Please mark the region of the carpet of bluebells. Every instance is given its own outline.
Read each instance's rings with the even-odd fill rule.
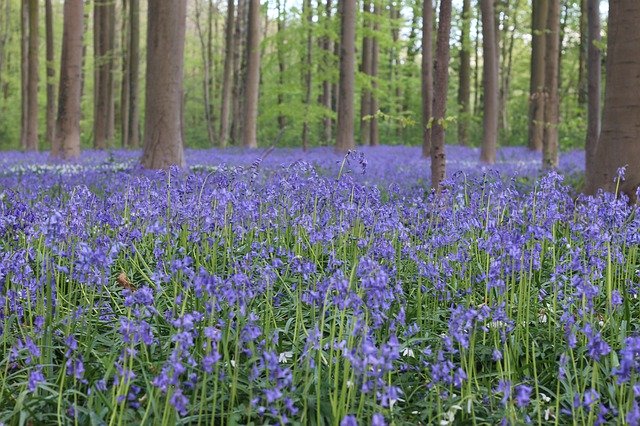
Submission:
[[[428,161],[421,159],[417,148],[381,147],[339,157],[331,149],[255,151],[187,151],[188,171],[147,172],[136,165],[139,152],[86,152],[76,165],[51,163],[45,154],[1,153],[0,158],[0,424],[172,425],[177,424],[445,425],[454,424],[640,424],[640,287],[639,268],[640,218],[636,208],[608,193],[586,198],[569,185],[580,175],[581,153],[563,154],[559,173],[541,174],[539,156],[522,149],[503,149],[495,166],[481,167],[477,150],[449,147],[449,178],[440,197],[429,191]]]

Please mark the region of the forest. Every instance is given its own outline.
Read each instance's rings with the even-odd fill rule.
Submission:
[[[0,0],[0,426],[47,424],[76,425],[433,425],[640,425],[640,0],[613,0]]]

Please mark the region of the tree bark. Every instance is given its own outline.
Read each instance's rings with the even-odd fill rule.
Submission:
[[[51,147],[54,141],[56,113],[55,108],[55,86],[54,51],[53,16],[51,0],[45,0],[45,22],[46,44],[46,74],[47,78],[46,85],[46,95],[47,99],[46,112],[46,142]]]
[[[80,106],[81,92],[82,60],[84,22],[83,0],[65,0],[64,7],[63,33],[60,68],[60,75],[58,95],[58,112],[57,116],[54,143],[51,153],[52,157],[68,160],[80,155],[80,120],[81,110]]]
[[[331,81],[327,76],[331,70],[332,64],[330,58],[333,54],[333,41],[329,35],[325,35],[322,39],[322,48],[324,57],[322,63],[322,72],[325,77],[322,82],[322,90],[321,103],[326,111],[323,120],[323,141],[325,144],[329,144],[332,138],[332,118],[328,115],[332,108],[332,99],[333,85]],[[323,30],[328,33],[331,25],[332,0],[326,0],[325,9],[324,26]]]
[[[430,0],[423,1],[422,16],[422,51],[421,74],[422,112],[422,129],[423,127],[422,153],[423,157],[429,157],[431,154],[432,113],[433,103],[433,65],[432,38],[433,6]]]
[[[203,65],[203,74],[202,85],[205,123],[207,128],[207,134],[210,146],[214,146],[215,142],[214,127],[211,112],[211,99],[212,52],[210,44],[211,29],[208,25],[206,30],[202,29],[201,21],[202,9],[201,0],[195,0],[195,24],[201,50],[201,58]],[[207,22],[211,21],[210,11],[208,7],[205,12],[207,15]]]
[[[129,67],[130,69],[129,60],[130,38],[130,34],[128,22],[130,18],[128,8],[129,10],[128,0],[122,0],[121,42],[122,66],[122,75],[120,97],[120,111],[121,133],[121,143],[123,148],[126,148],[129,144],[128,140],[129,134],[128,128],[129,122]]]
[[[144,149],[141,161],[143,166],[148,169],[164,169],[174,165],[181,167],[185,166],[183,146],[182,121],[183,90],[182,86],[183,76],[183,64],[186,18],[186,0],[175,0],[169,1],[153,0],[149,2],[148,16],[146,84],[146,106],[144,140]]]
[[[543,148],[543,167],[549,169],[555,169],[558,165],[558,134],[559,112],[558,79],[559,53],[560,37],[559,33],[560,25],[560,0],[549,0],[548,20],[547,27],[545,66],[545,94]]]
[[[23,118],[23,126],[22,130],[24,141],[24,149],[28,151],[38,151],[38,100],[39,66],[38,62],[39,38],[38,19],[39,21],[39,6],[37,0],[27,0],[25,5],[28,24],[28,32],[26,44],[27,50],[26,61],[26,86],[22,92],[26,99],[24,112],[27,116]]]
[[[367,80],[367,85],[371,74],[372,61],[371,63],[372,53],[372,43],[370,35],[371,29],[371,0],[363,0],[363,9],[362,13],[363,17],[362,61],[360,70]],[[360,115],[360,137],[362,145],[369,145],[370,141],[370,120],[366,117],[371,114],[371,90],[365,85],[362,90],[361,96]]]
[[[540,152],[542,151],[544,130],[545,76],[545,60],[546,38],[545,34],[548,10],[548,0],[533,1],[532,18],[532,44],[529,112],[528,143],[529,149]]]
[[[496,40],[494,13],[494,5],[493,0],[480,0],[482,19],[483,49],[483,84],[484,94],[483,135],[480,160],[485,163],[492,164],[495,162],[497,146],[498,128],[498,104],[499,100],[498,73],[498,56]]]
[[[336,150],[344,152],[355,148],[354,131],[354,110],[353,106],[354,100],[355,70],[355,48],[356,4],[356,0],[340,0],[341,6],[341,33],[340,56],[340,70],[338,104],[338,113]]]
[[[246,90],[244,116],[245,122],[243,129],[243,146],[247,148],[257,148],[257,117],[259,90],[260,66],[260,5],[259,0],[249,0],[249,10],[247,32],[247,45],[246,49],[247,59],[247,69],[245,79],[245,86]]]
[[[139,75],[140,53],[140,17],[139,0],[129,0],[130,13],[129,18],[129,40],[130,44],[128,49],[129,57],[128,61],[129,67],[129,75],[127,80],[129,84],[128,107],[128,136],[127,138],[129,147],[138,147],[140,144],[139,92]]]
[[[438,194],[441,189],[441,185],[445,178],[446,174],[445,132],[446,109],[448,86],[448,73],[450,54],[450,47],[449,43],[451,26],[452,0],[441,0],[440,4],[438,30],[437,35],[434,74],[434,91],[433,114],[432,136],[431,147],[431,171],[432,187]],[[429,0],[424,2],[429,4]]]
[[[113,52],[115,41],[115,33],[114,29],[115,19],[115,3],[111,0],[96,0],[94,7],[94,75],[94,123],[93,132],[95,149],[105,149],[111,144],[114,134],[114,96],[113,73],[114,69]]]
[[[234,42],[234,85],[232,98],[233,102],[232,140],[236,143],[240,143],[245,121],[244,113],[245,93],[245,89],[244,85],[246,70],[246,55],[244,54],[245,48],[247,20],[247,2],[250,0],[238,0],[237,14],[236,18]]]
[[[590,188],[594,186],[589,180],[593,177],[594,173],[595,160],[594,156],[600,132],[600,117],[601,53],[599,48],[599,44],[601,40],[600,29],[600,0],[588,0],[587,4],[588,26],[588,35],[586,43],[588,44],[587,72],[588,88],[588,113],[587,132],[585,146],[585,165],[586,187]]]
[[[370,133],[369,142],[370,146],[375,146],[379,145],[379,135],[378,120],[376,115],[378,110],[378,100],[377,96],[378,82],[379,48],[379,35],[380,3],[381,0],[374,0],[374,20],[372,28],[373,32],[371,39],[371,66],[370,71],[372,82],[372,90],[370,96],[370,106],[369,104],[371,118],[370,121]]]
[[[29,124],[29,91],[28,93],[29,84],[29,5],[28,1],[21,1],[21,23],[20,27],[21,31],[21,124],[20,145],[22,150],[27,150],[27,140]]]
[[[481,100],[480,82],[481,78],[480,67],[480,57],[479,52],[481,48],[480,43],[481,38],[480,35],[481,23],[481,19],[479,16],[476,20],[475,42],[474,45],[474,91],[473,114],[476,117],[479,113],[481,108],[482,98]]]
[[[308,149],[309,141],[309,125],[308,121],[309,109],[311,104],[312,80],[312,47],[313,13],[311,4],[311,0],[303,0],[303,21],[303,25],[307,27],[306,32],[306,47],[304,75],[303,77],[305,90],[303,102],[305,106],[305,113],[303,121],[302,138],[302,143],[304,152]]]
[[[220,124],[220,133],[219,137],[220,147],[226,147],[229,140],[229,112],[232,83],[231,74],[233,66],[233,42],[235,18],[235,0],[227,0],[227,14],[225,26],[225,53],[221,101]]]
[[[636,0],[621,0],[609,3],[609,14],[606,67],[606,85],[601,132],[595,152],[592,177],[588,180],[592,186],[588,189],[591,194],[599,188],[613,193],[618,188],[619,193],[627,194],[632,202],[636,201],[636,191],[640,183],[640,120],[640,43],[638,43],[640,15],[640,3]],[[618,183],[617,174],[618,169],[626,166],[625,180]]]
[[[471,48],[470,33],[471,11],[471,0],[463,0],[462,18],[460,42],[460,51],[459,55],[460,63],[459,78],[458,101],[458,140],[459,144],[465,146],[469,144],[468,135],[470,116],[470,88],[471,66]]]
[[[588,5],[588,0],[580,0],[580,26],[579,24],[580,36],[579,65],[578,70],[578,103],[582,106],[586,105],[588,101],[588,67],[587,63],[588,59],[588,51],[590,46],[588,39],[589,30]]]

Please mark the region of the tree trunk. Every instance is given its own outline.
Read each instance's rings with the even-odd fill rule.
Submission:
[[[26,115],[23,119],[22,138],[24,141],[24,149],[28,151],[38,151],[38,98],[39,68],[38,61],[39,39],[38,23],[39,15],[39,6],[37,0],[29,0],[22,6],[26,8],[26,15],[28,23],[26,42],[27,52],[26,56],[27,62],[22,66],[26,67],[26,87],[23,88],[22,92],[26,99],[23,104],[26,108],[22,110]]]
[[[355,148],[354,131],[354,110],[353,106],[354,100],[355,72],[355,54],[356,0],[340,0],[341,6],[341,32],[340,55],[340,70],[338,104],[338,112],[337,131],[336,150],[344,152]]]
[[[588,40],[589,29],[588,26],[588,0],[580,0],[580,24],[579,28],[580,32],[580,45],[579,56],[578,79],[578,103],[582,106],[586,105],[588,101],[588,68],[587,70],[588,53],[590,46]]]
[[[64,7],[63,34],[60,67],[60,72],[58,96],[58,109],[54,142],[51,153],[52,157],[68,160],[80,156],[80,132],[82,59],[84,22],[83,0],[65,0]]]
[[[309,125],[308,120],[310,104],[311,104],[312,80],[312,47],[313,13],[311,4],[311,0],[304,0],[303,5],[303,21],[304,19],[303,25],[307,27],[306,36],[306,49],[304,75],[304,82],[305,92],[303,102],[305,106],[305,113],[303,121],[302,140],[303,149],[305,152],[308,148],[309,142]]]
[[[55,62],[54,51],[53,17],[51,0],[45,0],[45,22],[46,44],[46,77],[47,75],[46,88],[47,103],[46,110],[46,141],[49,146],[53,146],[54,140],[56,114],[55,107],[55,86],[54,82],[55,78],[54,60]]]
[[[332,108],[332,91],[333,93],[332,83],[330,79],[326,77],[330,71],[332,66],[332,62],[330,58],[333,54],[333,42],[330,36],[326,35],[322,39],[322,46],[324,56],[324,60],[322,62],[322,73],[325,77],[322,82],[322,90],[321,103],[326,111],[323,120],[323,141],[325,144],[329,144],[332,138],[332,118],[328,115]],[[332,0],[326,0],[325,8],[324,31],[329,32],[331,25]]]
[[[84,96],[84,92],[86,79],[86,66],[87,48],[88,44],[83,42],[82,50],[81,63],[82,72],[81,73],[81,81],[80,92],[81,100]],[[88,12],[86,12],[83,17],[84,21],[83,26],[83,40],[85,35],[87,34],[89,29],[89,23],[90,21]],[[82,116],[82,110],[81,112],[81,118]]]
[[[494,5],[493,0],[480,0],[482,19],[483,55],[483,85],[484,93],[483,136],[480,160],[485,163],[491,164],[495,163],[497,145],[498,129],[498,104],[499,100],[498,73],[498,56],[496,40],[494,13]]]
[[[26,150],[27,148],[27,140],[29,125],[29,94],[28,90],[29,86],[29,6],[28,0],[21,2],[21,83],[21,130],[20,143],[21,149]]]
[[[636,0],[621,0],[609,3],[609,16],[606,67],[606,84],[601,133],[598,142],[595,153],[591,179],[588,179],[592,186],[589,190],[592,194],[599,188],[612,192],[616,190],[629,196],[631,201],[636,201],[636,191],[640,183],[640,120],[640,43],[638,43],[638,22],[640,22],[640,3]],[[627,166],[625,180],[618,183],[616,178],[618,169]]]
[[[441,185],[446,176],[445,131],[446,109],[448,86],[448,79],[450,52],[450,46],[449,42],[450,38],[452,6],[452,0],[441,0],[440,4],[438,30],[437,35],[434,75],[433,125],[432,125],[431,156],[431,169],[432,189],[439,193],[441,189]],[[426,0],[425,4],[431,1]]]
[[[511,19],[505,19],[503,33],[504,35],[502,53],[503,51],[500,78],[500,114],[499,125],[505,133],[509,131],[509,112],[508,108],[509,96],[511,92],[511,82],[513,58],[513,53],[516,33],[518,28],[518,12],[521,8],[521,0],[516,0],[512,7],[513,15]]]
[[[371,113],[371,90],[367,87],[371,73],[372,42],[370,37],[371,27],[371,0],[363,0],[363,28],[362,51],[362,61],[360,70],[367,80],[367,84],[363,87],[361,95],[360,118],[360,137],[362,145],[369,145],[370,141],[370,121],[368,117]]]
[[[479,16],[476,20],[475,42],[474,45],[474,100],[473,115],[476,116],[480,113],[481,105],[482,101],[481,97],[480,84],[481,76],[480,71],[480,59],[479,52],[481,48],[480,43],[481,38],[480,36],[481,20]]]
[[[600,0],[588,0],[587,4],[588,26],[588,35],[586,43],[588,44],[587,72],[588,74],[588,114],[587,133],[585,145],[585,164],[586,188],[593,188],[593,184],[589,181],[593,176],[594,167],[596,163],[594,156],[597,145],[600,132],[600,115],[601,53],[598,46],[601,40],[600,29]]]
[[[232,84],[231,74],[233,66],[233,50],[234,42],[233,42],[235,18],[235,0],[227,0],[227,14],[225,26],[225,53],[221,101],[220,124],[220,136],[219,134],[220,147],[226,147],[229,140],[229,112]]]
[[[0,8],[3,12],[0,15],[0,87],[3,84],[2,73],[4,67],[5,59],[5,52],[7,41],[9,36],[9,32],[11,20],[11,0],[3,0],[0,4]]]
[[[139,0],[129,0],[130,4],[129,29],[129,39],[130,45],[128,50],[129,56],[128,62],[129,66],[129,73],[128,80],[129,84],[128,107],[129,111],[128,116],[129,123],[127,127],[128,131],[128,147],[137,147],[140,145],[139,100],[139,90],[140,34]]]
[[[422,126],[423,130],[422,153],[423,157],[429,157],[431,153],[432,114],[433,102],[433,65],[432,38],[433,6],[431,1],[427,0],[423,2],[422,17],[423,26],[422,27],[422,52],[421,75],[422,113]]]
[[[541,0],[533,2],[532,17],[532,43],[529,111],[528,146],[531,150],[542,152],[544,131],[545,77],[545,60],[546,38],[545,34],[546,30],[548,10],[548,0]]]
[[[212,54],[210,46],[210,27],[206,31],[202,29],[201,21],[202,9],[201,0],[195,0],[195,22],[196,30],[200,44],[201,52],[201,57],[203,65],[203,74],[202,85],[204,112],[204,117],[207,129],[207,133],[210,146],[214,146],[215,140],[213,123],[210,106],[211,104],[211,86],[210,88],[212,69]],[[210,21],[212,16],[208,13],[207,20]],[[207,7],[207,12],[210,10]]]
[[[543,167],[553,169],[558,167],[558,134],[559,112],[558,79],[559,49],[560,37],[559,38],[560,16],[560,0],[549,0],[546,46],[545,67],[545,83],[546,91],[545,96],[543,146]]]
[[[232,98],[233,106],[232,139],[236,144],[240,142],[242,133],[245,124],[245,117],[243,116],[245,99],[245,89],[244,85],[246,70],[246,55],[244,54],[246,37],[245,35],[247,24],[247,2],[251,0],[238,0],[237,14],[236,19],[234,42],[234,85]]]
[[[94,75],[94,123],[93,132],[95,149],[106,149],[113,140],[114,119],[113,72],[113,53],[115,38],[114,24],[115,20],[115,3],[111,0],[96,0],[94,7]]]
[[[128,10],[129,9],[128,0],[122,0],[122,24],[121,29],[122,61],[122,74],[120,98],[121,143],[123,148],[125,148],[130,145],[128,141],[129,133],[128,129],[129,121],[129,72],[129,60],[130,38],[130,34],[128,22],[130,18]]]
[[[371,39],[371,66],[370,71],[372,82],[372,90],[370,93],[370,111],[369,113],[371,117],[370,122],[370,133],[369,142],[370,146],[375,146],[379,145],[379,135],[378,120],[376,115],[378,110],[378,100],[377,96],[378,82],[379,48],[379,37],[380,1],[382,0],[374,0],[374,22],[372,27],[373,33]]]
[[[173,165],[184,167],[185,163],[183,147],[182,122],[183,88],[183,64],[186,18],[186,0],[173,0],[169,1],[150,1],[148,12],[146,92],[145,101],[146,106],[144,136],[144,149],[141,162],[146,169],[163,169]]]
[[[259,0],[249,0],[249,10],[247,32],[247,44],[246,48],[247,62],[247,69],[245,79],[245,86],[246,90],[244,116],[245,121],[243,129],[243,146],[247,148],[257,148],[257,120],[259,89],[260,67],[260,4]]]
[[[471,66],[471,48],[470,33],[471,11],[471,0],[463,0],[462,18],[460,42],[460,52],[459,54],[460,62],[458,100],[458,141],[460,145],[466,146],[469,142],[468,137],[468,133],[470,118],[470,88]]]

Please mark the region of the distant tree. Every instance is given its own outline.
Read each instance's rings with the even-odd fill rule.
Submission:
[[[245,78],[245,88],[246,92],[245,101],[243,137],[243,146],[249,148],[257,148],[257,125],[258,105],[260,74],[260,0],[249,0],[246,53],[247,61],[247,68]]]
[[[38,100],[39,66],[38,62],[39,40],[38,19],[39,21],[39,6],[37,0],[25,0],[23,3],[23,12],[26,19],[27,28],[23,28],[23,42],[22,47],[28,49],[23,54],[23,68],[23,72],[26,77],[23,81],[22,95],[23,97],[23,125],[21,131],[23,143],[23,148],[29,151],[38,151]]]
[[[543,148],[543,167],[548,168],[557,168],[559,159],[558,154],[558,134],[559,112],[558,78],[560,35],[560,0],[549,0],[549,8],[547,18],[547,22],[545,56],[545,94],[544,117]]]
[[[459,54],[460,65],[459,72],[458,107],[458,142],[462,145],[468,145],[468,134],[470,118],[470,92],[471,70],[471,45],[470,34],[471,12],[471,0],[463,0],[463,5],[461,19],[460,49]]]
[[[585,145],[585,174],[588,180],[593,177],[593,170],[595,163],[594,153],[596,148],[600,131],[601,69],[601,54],[599,44],[601,40],[600,29],[600,0],[588,0],[587,4],[588,26],[588,35],[587,39],[588,49],[587,69],[588,93],[587,99],[588,103],[588,114],[587,133]],[[591,186],[590,182],[586,182],[587,187]]]
[[[326,145],[332,140],[332,120],[328,113],[332,108],[332,99],[333,85],[329,75],[331,70],[332,62],[330,58],[333,54],[334,44],[332,38],[326,33],[321,39],[321,46],[323,50],[323,59],[321,65],[321,72],[323,76],[322,85],[322,93],[320,103],[326,109],[326,114],[322,122],[323,131],[322,134],[322,140]],[[332,0],[327,0],[324,6],[323,31],[327,33],[330,31],[332,8]],[[323,1],[319,0],[319,4]]]
[[[370,79],[372,64],[372,41],[371,34],[372,30],[371,13],[371,0],[363,0],[362,4],[363,6],[362,14],[363,18],[363,27],[362,48],[360,72]],[[371,89],[365,85],[362,89],[360,107],[360,140],[363,145],[370,145],[370,132],[371,122],[367,118],[371,113]]]
[[[588,100],[588,52],[590,45],[588,39],[590,32],[588,16],[588,0],[580,0],[580,20],[579,24],[580,38],[580,45],[578,67],[578,101],[581,106],[587,105]]]
[[[379,40],[380,36],[379,31],[379,24],[381,16],[381,0],[374,0],[374,19],[372,27],[371,48],[371,65],[370,72],[372,80],[372,90],[370,96],[369,112],[370,118],[370,122],[369,131],[370,129],[369,143],[371,146],[375,146],[379,145],[379,129],[377,116],[378,108],[378,97],[377,93],[378,87],[378,74],[379,64],[380,44]]]
[[[450,49],[449,43],[451,26],[452,4],[452,0],[441,0],[439,14],[436,47],[434,78],[434,90],[433,117],[431,141],[431,170],[432,188],[438,192],[440,191],[442,182],[446,174],[445,133],[446,107],[447,102]]]
[[[145,102],[146,106],[144,134],[144,149],[141,161],[144,167],[150,169],[162,169],[175,165],[185,167],[182,126],[183,78],[183,62],[186,20],[186,0],[164,1],[156,0],[149,2],[147,40],[146,90]]]
[[[235,30],[233,42],[234,58],[234,84],[232,94],[232,118],[232,140],[236,143],[240,143],[245,123],[244,111],[245,95],[246,56],[245,52],[246,46],[246,36],[248,21],[248,10],[247,3],[252,0],[238,0],[236,13]]]
[[[227,15],[225,23],[225,52],[221,100],[220,125],[219,141],[220,147],[224,147],[228,144],[229,138],[229,112],[231,100],[232,79],[233,57],[233,44],[235,17],[235,0],[227,0]]]
[[[96,0],[94,4],[94,116],[93,124],[94,148],[99,149],[106,149],[114,139],[114,61],[115,33],[115,0]]]
[[[431,154],[431,126],[433,102],[433,55],[432,51],[433,13],[433,6],[430,0],[423,1],[422,14],[422,51],[421,74],[422,115],[422,153],[423,157],[429,157]]]
[[[312,58],[313,36],[313,13],[311,0],[303,0],[303,28],[306,28],[306,39],[305,58],[303,71],[303,78],[304,90],[303,103],[305,106],[305,112],[303,120],[302,139],[302,145],[305,152],[308,148],[309,142],[309,111],[311,103],[312,83]]]
[[[55,107],[55,85],[54,81],[55,77],[54,60],[53,14],[51,0],[45,0],[45,21],[46,53],[46,104],[46,141],[49,146],[53,146],[54,140],[56,114]]]
[[[140,36],[139,23],[139,0],[123,0],[123,17],[122,30],[123,72],[121,94],[121,131],[122,145],[125,147],[137,147],[140,143],[139,106],[139,95],[138,91],[139,85],[139,40]]]
[[[494,0],[480,0],[480,5],[482,17],[483,75],[484,110],[483,115],[483,135],[480,158],[482,162],[492,164],[495,162],[498,133],[498,99],[499,95],[498,78],[498,54],[497,49],[494,4]]]
[[[203,7],[202,0],[195,0],[195,23],[196,31],[200,45],[200,53],[201,57],[203,74],[202,81],[202,88],[204,120],[206,125],[208,139],[210,146],[214,146],[216,137],[214,131],[214,118],[212,108],[212,86],[213,62],[212,35],[212,28],[211,24],[212,20],[211,1],[207,1]],[[202,14],[206,14],[205,18],[206,26],[202,24]]]
[[[338,112],[337,131],[336,150],[345,152],[355,148],[354,131],[354,110],[353,106],[354,100],[355,72],[355,47],[356,5],[356,0],[340,0],[341,21],[340,52],[340,70],[338,104]]]
[[[530,80],[529,115],[528,142],[529,149],[541,152],[543,145],[544,121],[544,107],[545,95],[544,91],[545,83],[545,67],[546,31],[548,8],[548,0],[538,0],[533,2],[532,7],[532,46]]]
[[[80,133],[82,60],[84,17],[83,0],[65,0],[64,9],[63,31],[58,96],[58,110],[54,142],[51,153],[54,158],[69,159],[79,156],[80,152]]]
[[[637,40],[640,36],[640,3],[636,0],[621,0],[609,2],[609,15],[607,45],[605,95],[601,130],[593,160],[593,166],[587,179],[590,185],[588,192],[593,193],[599,188],[612,192],[617,188],[620,192],[628,195],[632,200],[636,200],[636,191],[640,183],[640,99],[640,44]],[[617,183],[618,169],[627,166],[624,182]]]

